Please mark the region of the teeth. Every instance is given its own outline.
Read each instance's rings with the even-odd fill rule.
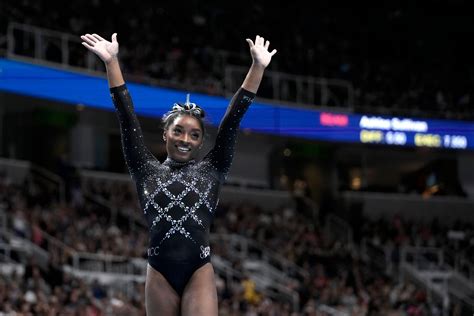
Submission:
[[[182,152],[187,152],[191,150],[187,147],[184,147],[178,146],[178,150]]]

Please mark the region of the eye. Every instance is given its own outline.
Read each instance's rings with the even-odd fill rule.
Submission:
[[[200,135],[199,133],[192,133],[191,135],[193,139],[199,139]]]
[[[173,134],[178,135],[182,132],[181,131],[179,128],[175,128],[174,130],[173,128]]]

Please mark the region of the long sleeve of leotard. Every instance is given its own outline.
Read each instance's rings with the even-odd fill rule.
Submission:
[[[133,180],[142,171],[147,161],[152,160],[156,161],[156,159],[147,148],[144,142],[141,128],[137,117],[135,113],[131,97],[125,84],[117,87],[109,88],[119,121],[121,133],[122,147],[126,163]]]
[[[233,97],[219,126],[215,144],[213,148],[206,157],[217,170],[219,172],[226,176],[231,166],[237,134],[241,121],[248,108],[252,102],[256,94],[241,88],[240,88]]]

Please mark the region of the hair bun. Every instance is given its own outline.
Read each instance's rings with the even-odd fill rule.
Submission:
[[[171,113],[180,112],[181,112],[202,118],[206,117],[205,116],[205,113],[203,109],[194,103],[175,103],[172,108]]]

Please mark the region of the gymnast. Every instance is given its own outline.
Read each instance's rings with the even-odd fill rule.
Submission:
[[[148,263],[145,287],[145,299],[147,315],[218,315],[218,302],[209,242],[210,228],[218,201],[219,191],[227,176],[232,161],[237,134],[241,120],[254,98],[262,79],[265,69],[269,64],[276,50],[269,51],[269,41],[257,35],[254,41],[247,39],[252,59],[252,64],[241,86],[232,98],[220,123],[214,146],[200,162],[195,159],[202,146],[205,133],[204,110],[188,100],[184,103],[175,103],[170,111],[163,116],[164,131],[163,138],[166,144],[167,158],[161,164],[145,146],[140,124],[134,111],[132,100],[123,78],[118,59],[119,46],[115,32],[109,41],[96,34],[86,34],[81,36],[83,46],[93,52],[105,63],[110,92],[120,124],[122,147],[128,169],[135,184],[141,207],[145,216],[149,229]]]

